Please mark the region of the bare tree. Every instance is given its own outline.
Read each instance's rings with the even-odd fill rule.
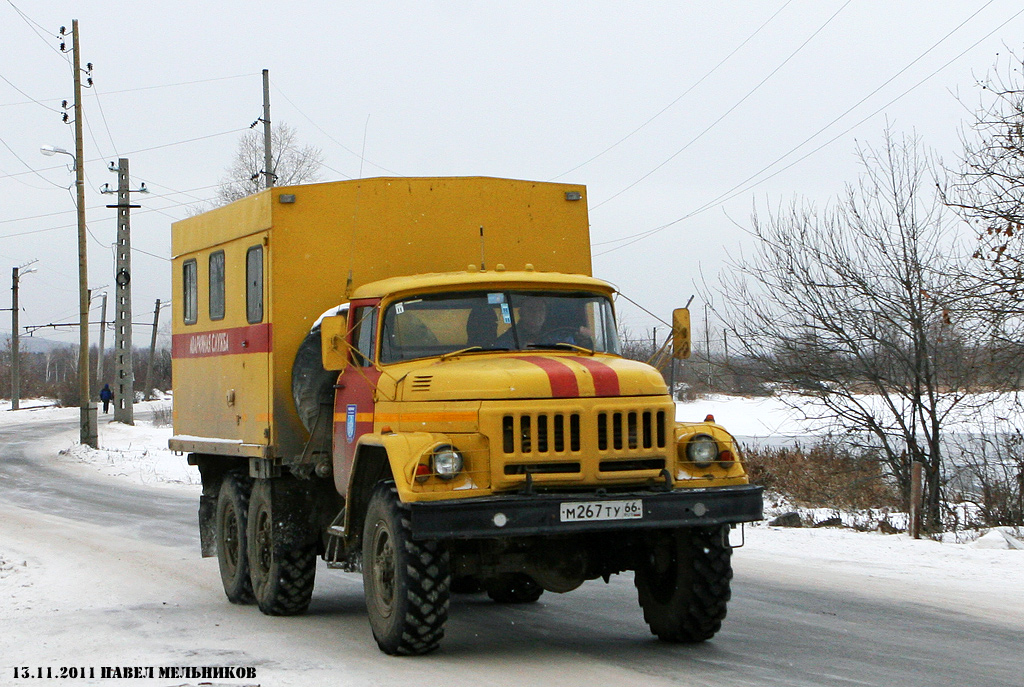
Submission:
[[[312,145],[301,146],[297,140],[296,130],[285,123],[279,123],[272,128],[271,137],[274,181],[274,185],[290,185],[318,180],[323,162],[322,150]],[[262,133],[251,129],[240,139],[235,156],[220,183],[218,194],[218,204],[226,204],[257,192],[265,186],[263,175],[264,167],[264,143]]]
[[[931,176],[931,162],[915,138],[894,140],[887,131],[882,149],[867,147],[857,150],[864,169],[861,177],[834,206],[820,212],[810,205],[795,203],[764,220],[754,216],[752,232],[758,243],[754,255],[736,260],[722,280],[720,295],[725,304],[720,314],[734,334],[739,351],[770,379],[804,396],[803,401],[793,403],[835,431],[875,447],[904,495],[909,495],[911,461],[925,464],[926,526],[940,528],[944,423],[968,402],[983,332],[963,329],[970,308],[957,284],[960,264],[947,213]]]
[[[972,287],[986,296],[984,303],[1002,344],[994,353],[1008,363],[999,368],[1008,371],[1019,370],[1024,359],[1024,348],[1019,343],[1024,332],[1024,189],[1024,84],[1022,78],[1023,60],[1012,52],[978,83],[982,96],[969,129],[963,136],[963,153],[960,169],[952,171],[945,193],[945,201],[976,227],[979,245],[973,255],[975,265]],[[1020,383],[1019,375],[1013,375],[1006,382],[1015,387]]]

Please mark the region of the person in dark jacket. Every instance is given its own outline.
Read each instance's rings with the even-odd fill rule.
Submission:
[[[102,390],[100,391],[99,396],[103,404],[103,413],[108,413],[109,405],[113,399],[113,391],[109,388],[109,384],[105,384]]]

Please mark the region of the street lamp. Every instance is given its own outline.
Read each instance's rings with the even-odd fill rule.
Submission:
[[[72,157],[74,167],[73,170],[77,170],[77,161],[74,154],[61,147],[48,145],[40,146],[40,152],[46,156],[53,156],[59,154],[63,154]]]

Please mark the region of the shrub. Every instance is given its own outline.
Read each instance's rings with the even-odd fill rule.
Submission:
[[[879,457],[871,449],[856,449],[828,440],[805,447],[799,444],[785,447],[744,447],[745,461],[751,482],[788,496],[797,506],[848,509],[895,508],[903,506],[896,490],[885,477]]]

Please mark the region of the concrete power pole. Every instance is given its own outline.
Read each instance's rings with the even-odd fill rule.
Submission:
[[[269,69],[262,70],[263,82],[263,117],[262,117],[264,133],[264,162],[265,188],[270,188],[274,186],[275,178],[273,171],[273,162],[271,142],[271,129],[270,108],[269,85]]]
[[[145,382],[144,398],[148,401],[151,397],[152,385],[152,377],[159,319],[159,314],[161,306],[161,299],[156,299],[154,314],[153,326]]]
[[[107,303],[107,295],[105,291],[102,295],[101,318],[99,337],[99,343],[97,365],[97,384],[103,384],[104,370],[105,335]]]
[[[117,235],[116,246],[115,293],[114,400],[114,421],[133,426],[134,380],[132,331],[131,280],[130,209],[141,207],[130,203],[129,174],[129,161],[125,158],[119,158],[117,168],[110,164],[110,170],[118,172],[117,204],[106,206],[117,209]],[[105,184],[102,193],[114,193]],[[143,184],[137,192],[147,192]]]

